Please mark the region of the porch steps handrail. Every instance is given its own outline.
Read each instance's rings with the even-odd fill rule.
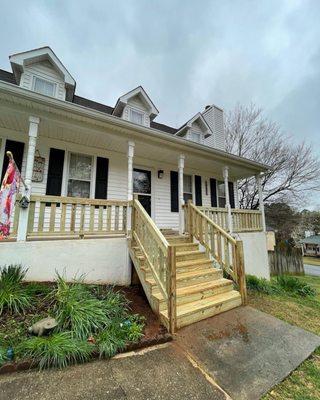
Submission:
[[[131,230],[132,234],[132,240],[139,249],[143,259],[151,273],[154,280],[165,300],[167,304],[169,325],[169,329],[172,334],[175,330],[176,324],[176,264],[175,257],[176,251],[175,246],[170,244],[156,225],[137,198],[134,198],[132,202]],[[139,269],[143,268],[143,264],[135,265],[135,267]]]
[[[244,264],[243,247],[243,242],[232,237],[229,233],[216,223],[209,218],[209,217],[190,201],[184,206],[186,224],[185,229],[191,237],[197,239],[207,252],[233,280],[238,286],[241,296],[243,304],[246,304],[247,299]]]

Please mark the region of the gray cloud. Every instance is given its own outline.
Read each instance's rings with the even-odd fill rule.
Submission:
[[[228,110],[238,102],[246,104],[254,102],[265,109],[267,115],[279,122],[283,128],[299,140],[303,138],[318,144],[320,119],[320,1],[316,0],[221,1],[203,0],[162,0],[92,1],[29,1],[16,1],[14,7],[8,2],[1,7],[0,26],[0,68],[9,69],[8,54],[48,44],[52,47],[77,81],[77,93],[101,102],[113,105],[119,96],[142,83],[160,111],[158,121],[178,126],[207,104],[214,103]]]

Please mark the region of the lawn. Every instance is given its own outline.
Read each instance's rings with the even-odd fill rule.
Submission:
[[[96,355],[107,358],[123,350],[129,345],[140,340],[144,325],[142,317],[131,312],[128,301],[122,293],[109,286],[103,285],[85,285],[82,278],[69,283],[59,275],[54,283],[27,283],[23,281],[27,271],[19,266],[0,267],[0,366],[11,361],[21,361],[28,360],[38,365],[40,369],[54,367],[62,368],[68,365],[86,361]],[[53,318],[55,327],[46,331],[44,336],[38,336],[38,332],[29,332],[28,328],[40,320],[49,317]]]
[[[303,262],[306,264],[320,266],[320,258],[318,257],[309,257],[305,256],[304,258],[303,256]]]
[[[268,294],[258,292],[254,290],[249,290],[249,304],[254,307],[260,310],[270,314],[291,324],[301,327],[314,333],[320,335],[320,277],[301,276],[296,278],[305,283],[308,284],[316,290],[316,295],[303,297],[284,292]],[[320,400],[320,348],[318,348],[312,356],[307,360],[286,379],[266,395],[263,400]]]

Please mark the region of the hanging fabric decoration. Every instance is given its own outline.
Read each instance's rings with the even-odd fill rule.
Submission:
[[[20,183],[21,179],[20,173],[16,166],[15,162],[11,156],[9,162],[1,187],[0,192],[0,240],[1,240],[9,236],[10,232],[10,221],[12,212],[14,207],[16,194],[19,190]]]

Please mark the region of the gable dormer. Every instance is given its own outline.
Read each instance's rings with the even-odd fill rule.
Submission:
[[[42,48],[36,49],[12,55],[9,58],[16,81],[20,87],[40,93],[48,96],[57,98],[61,100],[72,100],[75,89],[76,82],[49,46]]]
[[[113,115],[120,117],[124,119],[140,125],[146,126],[150,127],[150,122],[157,116],[159,112],[143,88],[140,86],[120,97],[117,102],[113,112]]]
[[[197,114],[181,127],[179,129],[176,134],[178,136],[184,137],[185,139],[190,140],[197,143],[203,144],[206,138],[210,137],[212,134],[211,130],[209,126],[204,118],[201,113],[197,113]]]

